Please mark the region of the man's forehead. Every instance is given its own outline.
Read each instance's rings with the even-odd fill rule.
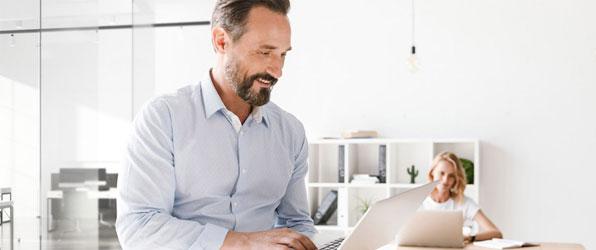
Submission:
[[[244,31],[240,39],[249,44],[246,44],[254,48],[273,50],[287,50],[291,49],[291,30],[288,18],[285,15],[275,12],[263,7],[254,7],[249,13],[244,27]]]
[[[285,32],[278,30],[265,29],[256,27],[252,27],[247,29],[240,39],[245,41],[257,48],[267,50],[281,50],[288,51],[292,49],[291,42],[291,35],[289,32]]]
[[[251,10],[247,19],[245,28],[249,31],[252,30],[258,30],[267,34],[282,33],[291,33],[291,29],[288,17],[282,14],[260,7],[256,7]]]

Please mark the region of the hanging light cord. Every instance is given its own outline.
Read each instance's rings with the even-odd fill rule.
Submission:
[[[411,14],[412,20],[411,25],[412,23],[411,32],[411,53],[414,54],[416,53],[415,40],[415,0],[411,0]]]

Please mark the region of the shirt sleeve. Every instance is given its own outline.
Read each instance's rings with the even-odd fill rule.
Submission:
[[[473,220],[475,216],[480,209],[479,205],[473,200],[471,198],[467,197],[465,197],[465,202],[464,213],[465,219],[472,220]]]
[[[277,209],[278,219],[276,227],[286,227],[312,238],[317,232],[315,228],[308,209],[308,203],[306,193],[305,177],[308,170],[308,144],[303,128],[301,128],[300,141],[298,148],[298,153],[295,159],[295,167],[288,185],[286,193]]]
[[[209,224],[201,224],[195,221],[178,219],[172,215],[175,197],[176,182],[175,177],[171,115],[165,100],[157,98],[146,105],[135,119],[124,162],[118,181],[118,193],[116,231],[123,249],[220,249],[228,230],[220,226]]]

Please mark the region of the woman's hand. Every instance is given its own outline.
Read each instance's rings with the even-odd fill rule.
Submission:
[[[483,210],[479,210],[475,216],[474,219],[479,225],[482,230],[482,231],[476,234],[475,241],[489,240],[495,238],[502,238],[503,236],[501,232],[494,224],[482,211]]]

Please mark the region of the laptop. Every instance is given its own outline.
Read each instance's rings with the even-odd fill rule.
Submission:
[[[317,246],[320,250],[333,250],[337,249],[344,250],[361,250],[376,249],[389,243],[394,240],[396,235],[409,218],[416,213],[423,201],[439,182],[435,181],[409,190],[389,198],[374,203],[361,218],[352,231],[345,239],[339,238],[328,243]]]
[[[463,221],[463,215],[461,211],[418,211],[403,227],[398,236],[398,241],[400,246],[427,247],[452,248],[464,248],[462,231]]]

